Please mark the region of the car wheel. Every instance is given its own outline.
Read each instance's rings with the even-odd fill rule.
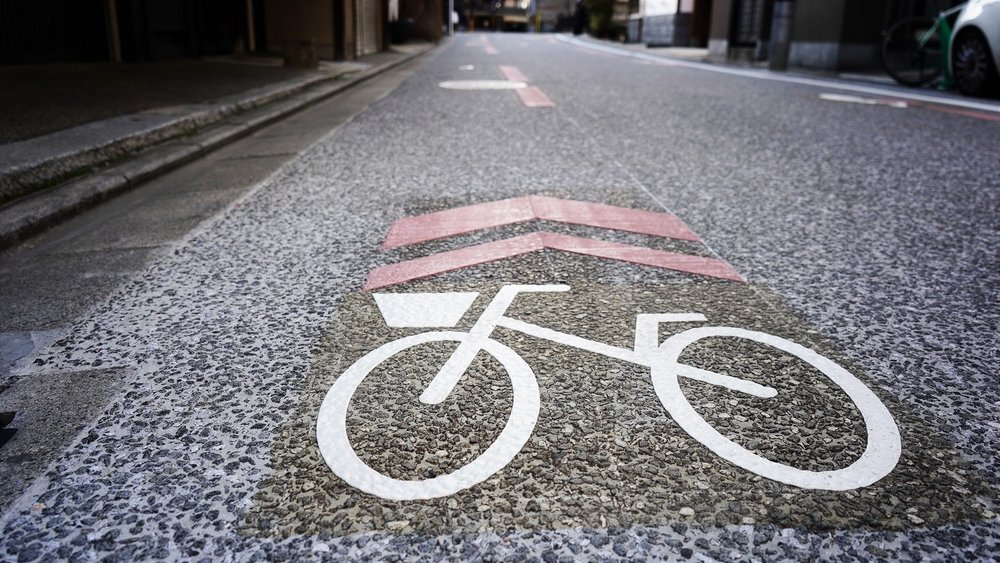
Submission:
[[[972,96],[977,96],[985,94],[995,86],[997,81],[996,69],[991,55],[989,46],[983,36],[975,30],[966,30],[954,41],[952,57],[953,74],[957,88],[964,94]]]

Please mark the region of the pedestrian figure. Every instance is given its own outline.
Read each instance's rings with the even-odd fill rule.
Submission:
[[[574,35],[581,35],[586,29],[588,16],[586,7],[583,0],[577,0],[574,17],[574,27],[573,31]]]

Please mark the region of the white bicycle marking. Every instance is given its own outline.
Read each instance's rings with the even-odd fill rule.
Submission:
[[[387,326],[395,328],[411,328],[454,327],[479,295],[477,291],[445,294],[435,293],[375,293],[373,296]]]
[[[510,318],[504,317],[498,321],[497,325],[530,335],[538,338],[581,349],[601,355],[649,367],[655,358],[655,352],[629,350],[593,341]],[[681,364],[678,364],[677,373],[685,377],[716,385],[762,398],[772,398],[778,393],[775,389],[746,380]],[[685,317],[681,319],[671,318],[668,322],[684,322],[689,318],[699,318],[704,321],[704,315],[663,315],[667,317]],[[660,315],[649,315],[654,318]],[[654,339],[658,336],[652,333]]]
[[[425,390],[420,397],[421,402],[428,404],[438,404],[446,398],[488,338],[518,292],[560,292],[569,291],[569,286],[559,285],[517,286],[511,285],[501,288],[493,300],[487,307],[466,337]]]
[[[896,422],[877,396],[852,374],[834,362],[805,347],[774,335],[730,327],[702,327],[681,331],[660,344],[658,325],[669,322],[706,322],[705,316],[698,313],[637,314],[634,349],[620,348],[514,319],[504,315],[519,292],[568,292],[566,285],[509,285],[501,288],[469,332],[426,332],[385,343],[356,361],[337,379],[324,398],[317,421],[317,440],[325,461],[339,478],[362,491],[391,500],[419,500],[446,496],[475,485],[497,473],[518,454],[531,435],[538,416],[540,397],[536,379],[530,367],[515,351],[489,337],[498,326],[542,339],[651,368],[653,387],[664,408],[690,436],[727,461],[766,478],[802,488],[842,491],[868,486],[892,472],[901,454],[901,440]],[[472,462],[452,473],[424,480],[402,480],[390,478],[370,468],[357,456],[348,438],[346,420],[351,398],[365,377],[380,364],[408,348],[435,341],[456,341],[459,345],[420,395],[420,402],[434,405],[446,400],[480,350],[493,355],[507,371],[514,392],[511,415],[496,441]],[[777,389],[747,380],[682,364],[677,360],[688,345],[708,337],[733,337],[756,341],[795,356],[816,369],[844,391],[861,413],[867,432],[867,447],[860,457],[846,468],[828,471],[810,471],[771,461],[742,447],[715,430],[684,398],[678,377],[686,377],[765,399],[777,397]],[[390,326],[428,326],[432,323],[457,323],[478,294],[474,293],[444,293],[440,294],[400,294],[398,298],[376,293],[375,300]],[[421,313],[400,313],[387,310],[415,301],[429,303]]]

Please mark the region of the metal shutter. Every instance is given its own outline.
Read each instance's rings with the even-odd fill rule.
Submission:
[[[741,0],[738,4],[736,15],[735,30],[735,43],[738,45],[754,45],[757,40],[761,38],[763,23],[765,12],[765,0]]]
[[[378,26],[380,20],[379,7],[379,0],[356,0],[355,7],[356,41],[356,55],[361,56],[372,54],[379,51]]]

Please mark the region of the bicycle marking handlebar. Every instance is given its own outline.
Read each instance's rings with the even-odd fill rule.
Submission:
[[[467,337],[459,346],[419,397],[420,402],[432,405],[439,404],[448,396],[463,374],[468,368],[491,334],[518,293],[537,292],[564,292],[570,290],[570,286],[559,284],[555,285],[507,285],[501,288],[469,332]]]

